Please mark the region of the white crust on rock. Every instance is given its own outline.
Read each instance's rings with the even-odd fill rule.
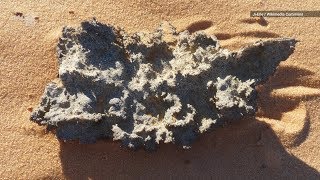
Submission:
[[[187,31],[177,33],[174,28],[167,23],[162,25],[154,32],[149,34],[143,33],[127,34],[122,30],[109,25],[104,25],[94,20],[87,22],[83,22],[79,28],[65,27],[57,48],[59,64],[59,83],[52,82],[48,84],[42,97],[40,105],[32,113],[31,120],[48,127],[57,129],[57,135],[60,139],[67,140],[78,139],[82,142],[87,143],[93,142],[99,138],[109,138],[122,141],[125,146],[132,148],[143,147],[147,149],[155,149],[157,144],[173,142],[188,148],[198,135],[207,131],[213,127],[221,125],[227,120],[240,119],[244,116],[253,116],[256,110],[256,93],[255,86],[263,82],[274,72],[280,61],[287,59],[294,49],[295,40],[284,38],[266,41],[260,41],[237,52],[230,52],[219,47],[217,38],[199,32],[191,34]]]

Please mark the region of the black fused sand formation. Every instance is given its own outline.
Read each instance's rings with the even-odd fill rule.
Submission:
[[[191,34],[187,31],[177,33],[171,25],[164,23],[153,33],[136,33],[132,35],[128,35],[121,29],[92,20],[83,22],[79,28],[65,27],[57,47],[59,66],[59,78],[48,84],[42,97],[40,105],[32,112],[31,120],[41,125],[45,125],[50,129],[56,129],[56,134],[60,140],[79,140],[83,143],[90,143],[102,138],[109,138],[122,141],[125,146],[135,149],[141,147],[150,150],[156,148],[159,143],[175,143],[188,148],[198,135],[207,131],[213,127],[248,116],[254,116],[256,109],[256,93],[255,86],[264,82],[269,76],[273,74],[280,61],[286,60],[293,52],[296,40],[283,38],[257,42],[236,52],[230,52],[219,47],[217,38],[198,32]]]

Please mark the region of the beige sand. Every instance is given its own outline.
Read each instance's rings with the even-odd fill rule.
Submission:
[[[0,153],[0,179],[47,179],[51,178],[92,179],[152,177],[158,179],[165,177],[210,178],[208,177],[251,179],[264,178],[311,179],[319,177],[320,163],[320,95],[319,91],[320,83],[320,18],[266,18],[266,22],[248,17],[250,10],[320,10],[320,1],[316,0],[301,1],[294,3],[290,0],[275,1],[250,0],[225,1],[221,0],[211,1],[162,0],[157,2],[146,0],[125,1],[95,0],[84,1],[44,0],[35,1],[29,0],[0,0]],[[133,152],[120,148],[118,143],[103,141],[93,145],[81,145],[77,143],[60,143],[52,133],[47,133],[44,128],[30,122],[28,108],[36,106],[46,84],[57,76],[57,62],[54,50],[63,25],[77,25],[82,21],[94,16],[102,22],[125,27],[128,32],[153,30],[163,20],[168,20],[180,30],[188,29],[193,32],[201,29],[215,35],[222,40],[222,45],[231,49],[236,49],[248,43],[261,39],[279,37],[293,37],[299,40],[295,52],[287,61],[282,63],[277,72],[263,87],[259,87],[260,95],[259,101],[260,109],[255,119],[250,119],[217,130],[200,138],[189,151],[182,150],[173,145],[162,145],[156,153],[147,153],[143,151]]]

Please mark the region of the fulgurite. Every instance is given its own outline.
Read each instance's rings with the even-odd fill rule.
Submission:
[[[269,76],[273,74],[280,62],[288,58],[293,52],[296,41],[293,39],[283,38],[257,42],[236,52],[231,52],[225,49],[220,48],[216,37],[199,32],[191,34],[187,31],[177,33],[175,29],[167,23],[163,23],[154,33],[136,33],[132,35],[128,35],[121,29],[92,20],[83,22],[79,28],[65,27],[57,47],[59,66],[59,78],[48,84],[42,97],[40,105],[32,112],[31,120],[41,125],[46,125],[48,129],[56,129],[56,134],[59,139],[66,140],[78,140],[82,143],[90,143],[102,138],[109,138],[122,141],[123,145],[135,149],[141,147],[149,150],[155,149],[160,142],[167,143],[171,142],[188,148],[198,135],[224,123],[248,116],[254,116],[256,109],[256,86],[266,81]]]

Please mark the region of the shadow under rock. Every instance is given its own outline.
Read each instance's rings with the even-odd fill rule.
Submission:
[[[79,144],[75,142],[60,143],[61,150],[60,154],[64,175],[69,179],[133,179],[138,178],[142,179],[187,178],[243,179],[319,179],[320,175],[318,171],[287,152],[271,128],[266,124],[255,119],[248,119],[231,124],[224,128],[219,128],[202,136],[194,143],[192,148],[188,150],[184,150],[172,144],[161,144],[159,148],[156,152],[147,152],[143,150],[136,151],[132,151],[119,147],[120,143],[105,141],[100,141],[95,144]]]

